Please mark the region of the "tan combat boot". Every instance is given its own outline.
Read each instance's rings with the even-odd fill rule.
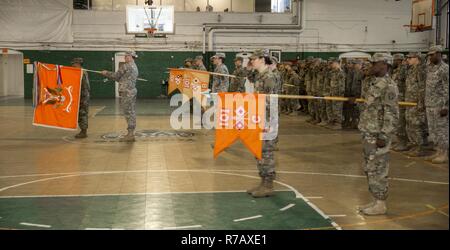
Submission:
[[[264,182],[264,178],[262,177],[261,176],[261,180],[259,185],[255,187],[251,188],[246,191],[248,194],[251,194],[257,190],[261,187],[262,187]]]
[[[273,187],[273,180],[266,178],[264,178],[263,181],[263,185],[262,185],[256,190],[250,194],[255,198],[262,198],[272,196],[274,192]]]
[[[437,149],[435,153],[431,155],[424,158],[424,160],[428,161],[432,161],[432,160],[440,155],[442,150],[441,149]]]
[[[440,152],[431,162],[434,164],[440,164],[447,163],[448,161],[448,150],[442,150],[438,151]]]
[[[76,139],[86,138],[87,136],[87,131],[86,129],[83,129],[76,135],[75,136]]]
[[[386,214],[387,210],[385,201],[383,200],[376,200],[372,206],[362,209],[361,212],[366,215],[382,215]]]
[[[128,134],[119,140],[122,142],[133,142],[135,141],[134,130],[128,130]]]
[[[375,202],[374,198],[370,203],[363,205],[358,206],[357,209],[359,212],[362,212],[363,210],[368,208],[374,206]]]

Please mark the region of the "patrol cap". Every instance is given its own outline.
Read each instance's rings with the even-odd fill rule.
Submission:
[[[243,62],[243,58],[239,56],[238,56],[233,60],[235,61],[239,61]]]
[[[429,55],[434,54],[438,52],[440,53],[444,50],[443,49],[441,45],[433,45],[435,46],[431,46],[427,54]]]
[[[194,60],[203,60],[203,56],[199,55],[197,56],[196,56]]]
[[[265,56],[265,54],[263,50],[259,49],[258,49],[254,51],[253,51],[252,55],[248,58],[252,59],[261,58]]]
[[[371,61],[373,63],[382,61],[388,64],[392,65],[393,61],[393,56],[387,53],[376,53],[372,56]]]
[[[137,58],[138,57],[136,53],[134,52],[136,51],[128,51],[124,53],[126,54],[124,55],[128,55],[134,57],[132,58]]]
[[[412,58],[416,57],[420,59],[421,57],[421,52],[410,52],[407,54],[407,58]]]
[[[404,55],[400,53],[397,53],[393,55],[393,60],[403,60],[404,59]]]
[[[226,58],[225,54],[223,53],[216,53],[215,55],[210,58],[224,58],[222,59]]]
[[[73,58],[71,62],[71,64],[81,64],[79,65],[83,64],[83,58]]]

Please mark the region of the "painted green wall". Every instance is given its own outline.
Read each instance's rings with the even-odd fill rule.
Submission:
[[[177,67],[182,66],[185,59],[189,57],[193,58],[197,55],[201,55],[201,52],[188,52],[152,51],[144,52],[140,51],[136,62],[139,69],[139,77],[149,80],[149,82],[137,81],[138,94],[138,98],[153,98],[161,94],[161,80],[168,78],[167,67]],[[114,57],[115,51],[63,51],[23,50],[24,59],[30,59],[30,62],[38,61],[46,63],[65,65],[70,65],[70,61],[75,57],[80,57],[84,58],[84,68],[95,70],[114,70]],[[91,98],[114,98],[114,82],[110,81],[106,82],[103,81],[104,77],[99,74],[93,73],[89,73],[91,85]],[[303,59],[309,56],[327,58],[333,56],[338,56],[339,53],[320,52],[316,53],[307,52],[303,53],[289,52],[284,52],[282,55],[282,60],[294,60],[298,56]],[[25,80],[25,98],[31,98],[33,74],[29,74],[25,73],[24,82]],[[237,53],[235,52],[226,52],[226,59],[225,63],[231,73],[234,69],[233,59]],[[214,53],[209,51],[204,57],[207,68],[212,71],[212,66],[207,59],[211,57]]]

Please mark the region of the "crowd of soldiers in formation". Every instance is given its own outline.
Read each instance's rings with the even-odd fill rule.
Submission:
[[[270,66],[278,82],[278,94],[292,95],[347,97],[351,98],[349,102],[307,99],[279,99],[280,114],[289,115],[304,115],[309,116],[306,122],[334,130],[351,129],[358,129],[359,117],[361,112],[364,107],[364,103],[355,103],[356,98],[364,98],[374,77],[370,72],[371,63],[368,59],[348,58],[343,60],[332,57],[326,60],[319,58],[309,57],[305,60],[279,63],[275,57],[267,57],[266,63]],[[398,100],[417,103],[419,108],[400,107],[400,117],[396,135],[398,143],[392,149],[413,157],[427,157],[433,150],[434,138],[429,137],[425,95],[427,68],[430,64],[426,53],[412,52],[406,55],[399,53],[393,55],[393,63],[389,73],[390,77],[396,82],[399,92]],[[244,59],[240,57],[234,59],[235,69],[231,74],[238,78],[213,77],[212,92],[246,92],[245,83],[247,79],[251,82],[255,80],[257,73],[253,68],[250,60],[245,68],[243,64]],[[215,73],[229,74],[227,67],[224,63],[225,55],[222,53],[218,53],[210,59],[215,66]],[[186,58],[184,68],[188,68],[206,71],[202,56],[198,56],[193,59]],[[449,159],[441,154],[434,162],[443,163]],[[444,63],[448,63],[447,57],[443,54],[442,58]],[[436,154],[435,154],[428,158],[431,162]],[[216,58],[220,58],[219,63],[214,62]]]

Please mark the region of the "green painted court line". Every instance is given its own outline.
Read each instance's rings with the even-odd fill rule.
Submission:
[[[261,199],[255,199],[243,192],[199,193],[184,193],[102,196],[64,197],[0,198],[0,227],[27,229],[100,229],[104,228],[121,229],[221,229],[275,229],[302,229],[328,227],[333,227],[331,219],[325,219],[303,200],[295,198],[295,193],[288,191],[278,191],[275,196]],[[21,223],[51,226],[49,228],[25,226]]]

